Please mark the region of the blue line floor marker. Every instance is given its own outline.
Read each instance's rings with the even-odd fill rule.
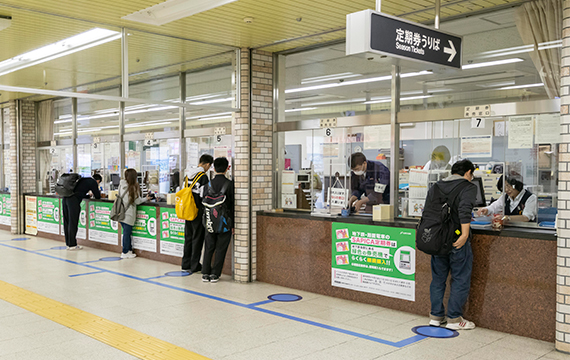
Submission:
[[[228,304],[237,306],[294,321],[344,334],[363,339],[399,348],[409,345],[427,338],[426,336],[420,335],[416,335],[398,342],[394,342],[344,329],[297,317],[253,306],[224,298],[207,294],[192,290],[138,277],[115,271],[97,267],[92,265],[58,257],[44,253],[17,247],[7,244],[0,243],[0,246],[2,246],[38,255],[56,260],[73,264],[89,268],[111,274],[156,285],[161,287],[179,291]]]
[[[12,241],[23,241],[31,239],[29,238],[21,237],[23,238],[16,238],[10,240]]]
[[[102,257],[104,258],[100,258],[99,261],[119,261],[123,259],[120,257]]]
[[[145,280],[149,280],[163,278],[168,277],[165,275],[160,275],[162,276],[158,276],[147,278],[143,279]]]
[[[272,303],[275,301],[273,300],[266,300],[262,301],[254,303],[247,305],[250,307],[254,307],[270,303]]]
[[[427,337],[436,338],[451,338],[459,336],[459,334],[457,331],[445,328],[440,327],[426,326],[417,326],[413,328],[412,327],[412,331],[417,334]]]
[[[67,246],[58,246],[50,248],[50,250],[66,250],[67,248]]]
[[[165,276],[174,277],[183,277],[191,275],[193,273],[186,271],[172,271],[164,274]]]
[[[104,271],[96,271],[92,272],[79,274],[69,275],[69,277],[76,277],[86,275],[88,275],[101,273]]]

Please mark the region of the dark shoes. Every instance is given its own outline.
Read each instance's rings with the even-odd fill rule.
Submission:
[[[205,274],[203,275],[202,276],[202,281],[205,282],[210,282],[210,276]]]
[[[215,283],[219,281],[219,276],[215,275],[208,275],[204,274],[202,277],[202,281],[205,282],[210,282]]]

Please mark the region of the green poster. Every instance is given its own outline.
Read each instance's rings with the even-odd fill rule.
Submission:
[[[413,301],[415,301],[415,229],[410,229],[356,224],[332,223],[332,285],[345,288]]]
[[[6,225],[10,226],[11,224],[11,195],[9,194],[0,194],[0,224],[2,225]]]
[[[89,201],[89,240],[99,242],[115,245],[118,245],[118,223],[110,220],[110,213],[113,203],[97,201]]]
[[[40,232],[55,234],[60,235],[60,198],[37,197],[37,213],[38,225],[37,227]]]
[[[175,208],[161,208],[161,216],[160,220],[161,226],[161,234],[160,253],[163,254],[181,257],[183,256],[185,227],[185,220],[179,219],[176,215]]]
[[[156,218],[157,214],[157,208],[154,206],[138,206],[137,209],[136,220],[133,229],[133,248],[152,252],[156,252],[156,246],[157,242],[156,238],[157,232],[157,222]]]
[[[82,201],[80,207],[81,208],[79,222],[78,227],[77,238],[80,239],[86,239],[86,228],[87,222],[86,205],[86,201]]]

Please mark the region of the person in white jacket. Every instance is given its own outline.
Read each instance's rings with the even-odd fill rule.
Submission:
[[[124,174],[124,178],[120,182],[118,195],[122,200],[125,210],[125,217],[121,223],[123,235],[122,244],[122,251],[121,258],[125,259],[129,259],[137,257],[132,250],[132,230],[136,220],[137,205],[144,203],[149,197],[143,197],[141,191],[137,178],[137,171],[133,169],[127,169]]]

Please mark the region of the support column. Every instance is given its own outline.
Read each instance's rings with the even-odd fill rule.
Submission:
[[[24,198],[23,194],[36,191],[36,148],[37,144],[36,135],[36,111],[34,102],[17,100],[11,103],[9,107],[10,109],[9,128],[10,134],[10,161],[9,165],[10,169],[11,214],[11,234],[20,234],[24,232],[24,222],[25,218],[24,205]]]
[[[241,110],[236,112],[234,128],[235,140],[235,177],[236,203],[234,249],[234,280],[241,282],[255,281],[256,277],[256,212],[271,209],[272,201],[272,164],[273,132],[273,59],[271,53],[246,49],[241,50],[241,81],[240,85],[241,99]]]
[[[561,64],[561,135],[562,139],[559,148],[559,169],[558,208],[559,212],[557,225],[558,237],[557,265],[557,296],[556,319],[556,349],[563,352],[570,353],[570,150],[570,116],[569,112],[570,98],[570,0],[565,0],[563,14],[564,18],[563,27],[563,44]]]

